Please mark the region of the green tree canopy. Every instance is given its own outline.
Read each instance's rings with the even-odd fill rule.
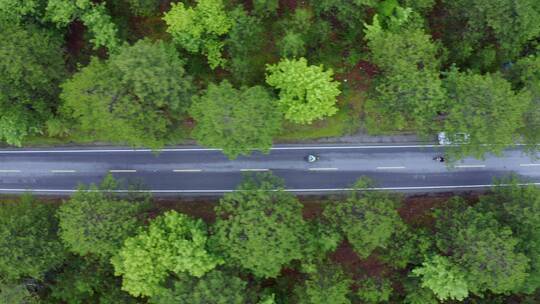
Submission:
[[[512,89],[510,83],[497,74],[491,74],[481,75],[469,73],[461,73],[454,69],[447,74],[445,85],[448,93],[447,114],[445,119],[444,128],[450,140],[457,142],[459,134],[468,134],[467,143],[452,148],[450,152],[458,158],[470,155],[477,157],[481,157],[488,152],[499,154],[505,148],[514,144],[517,139],[517,132],[522,126],[524,112],[527,108],[530,98],[527,93],[515,93]]]
[[[451,59],[458,62],[463,62],[486,46],[493,43],[493,36],[496,40],[496,46],[502,54],[498,56],[505,60],[511,60],[520,54],[525,45],[540,34],[540,3],[535,0],[498,0],[495,5],[491,0],[444,0],[443,3],[447,14],[444,19],[447,29],[444,33],[445,43],[452,50]],[[457,23],[460,27],[454,27]]]
[[[357,297],[361,299],[363,303],[371,304],[380,303],[384,303],[388,302],[393,291],[390,280],[386,278],[372,277],[367,277],[359,281],[359,287],[356,293]]]
[[[121,283],[120,279],[114,277],[112,266],[106,261],[98,261],[87,258],[74,257],[68,260],[66,264],[59,273],[55,274],[51,287],[51,293],[49,297],[51,301],[74,304],[81,303],[120,304],[137,303],[134,299],[121,290]]]
[[[350,242],[354,249],[360,256],[365,258],[370,255],[373,250],[379,247],[384,248],[392,235],[403,223],[396,210],[397,204],[396,198],[389,194],[378,192],[367,192],[361,195],[353,192],[351,196],[343,202],[328,204],[325,208],[323,215],[337,231],[340,231],[343,236]]]
[[[140,202],[127,201],[119,199],[98,191],[97,187],[93,186],[89,188],[82,187],[67,201],[60,206],[57,212],[60,227],[59,236],[69,250],[77,254],[82,255],[92,254],[104,258],[108,258],[116,253],[121,247],[124,240],[128,237],[134,235],[139,224],[136,217],[142,206]]]
[[[223,149],[224,153],[231,158],[235,158],[241,154],[250,154],[253,148],[267,153],[272,145],[272,139],[281,129],[281,113],[277,107],[276,102],[264,88],[259,86],[247,88],[236,89],[227,81],[223,81],[218,85],[210,84],[205,92],[199,97],[195,97],[191,108],[190,113],[197,123],[192,134],[200,143],[206,146]]]
[[[494,293],[504,293],[517,290],[522,286],[527,275],[528,265],[528,260],[525,255],[517,251],[518,240],[512,235],[512,231],[506,226],[502,226],[495,218],[491,212],[480,212],[471,207],[467,207],[461,199],[455,198],[450,202],[450,207],[436,212],[437,218],[436,227],[437,231],[435,235],[437,246],[442,254],[447,256],[450,262],[461,270],[469,289],[472,293],[479,294],[488,290]]]
[[[223,66],[225,62],[221,55],[221,50],[223,47],[223,43],[219,38],[228,33],[233,23],[231,17],[226,13],[223,0],[197,0],[195,7],[187,7],[181,2],[173,4],[171,10],[164,15],[163,19],[167,24],[167,30],[173,38],[173,40],[188,51],[194,53],[201,53],[207,56],[209,65],[213,69],[219,66]]]
[[[131,46],[124,47],[104,62],[94,59],[88,66],[83,68],[62,86],[63,111],[65,116],[75,119],[80,129],[97,138],[120,142],[126,142],[132,145],[159,148],[167,142],[176,130],[179,120],[186,111],[190,103],[190,96],[192,88],[191,78],[185,75],[183,64],[174,48],[162,42],[151,42],[147,40],[141,40]]]
[[[283,191],[283,182],[270,174],[263,174],[252,177],[248,177],[237,187],[237,191],[227,194],[222,198],[216,208],[217,220],[213,227],[216,244],[232,262],[250,271],[258,277],[278,277],[282,267],[293,260],[302,258],[301,242],[305,224],[301,212],[302,206],[292,194]]]
[[[352,280],[346,276],[339,265],[328,262],[318,266],[316,271],[309,274],[303,285],[297,287],[295,292],[298,302],[296,303],[305,304],[350,304],[351,302],[348,297]]]
[[[517,75],[517,86],[521,89],[526,90],[530,95],[530,101],[524,115],[524,124],[519,131],[526,146],[526,150],[533,153],[539,151],[540,135],[540,56],[536,55],[537,56],[529,56],[521,58],[515,65],[514,71]]]
[[[147,230],[141,232],[137,235],[126,240],[122,249],[111,261],[114,266],[116,275],[123,275],[123,285],[122,289],[135,296],[153,296],[165,293],[166,289],[163,285],[168,277],[172,274],[186,273],[196,277],[200,277],[222,263],[221,259],[209,252],[207,247],[207,232],[205,224],[200,219],[196,220],[174,211],[170,211],[152,220]]]
[[[444,256],[436,255],[429,258],[421,264],[423,265],[416,268],[411,272],[416,276],[420,276],[422,281],[421,286],[429,289],[441,300],[445,300],[452,299],[460,301],[468,297],[469,293],[469,288],[463,272],[460,268],[455,265]]]
[[[306,58],[294,59],[296,60],[283,59],[277,64],[267,66],[267,71],[266,82],[270,85],[280,90],[279,97],[279,102],[285,114],[285,118],[293,122],[307,124],[327,116],[331,116],[337,112],[335,104],[340,93],[339,87],[339,83],[332,79],[333,71],[331,70],[324,71],[323,66],[308,66]]]
[[[0,202],[0,277],[12,282],[23,277],[30,277],[41,280],[46,272],[58,266],[63,262],[65,254],[62,245],[56,236],[57,222],[54,216],[54,209],[49,205],[36,201],[31,196],[24,196],[17,202]]]
[[[58,83],[64,78],[65,74],[60,37],[52,32],[40,29],[34,26],[24,27],[7,22],[0,25],[0,33],[3,38],[0,48],[0,99],[0,141],[5,141],[9,144],[20,146],[25,137],[41,133],[44,122],[51,117],[56,105],[55,100],[59,92]]]
[[[106,8],[105,3],[97,4],[90,0],[48,0],[46,8],[45,20],[51,21],[61,27],[65,27],[71,22],[76,19],[82,20],[92,34],[91,41],[96,49],[102,46],[106,47],[111,51],[115,50],[120,46],[120,41],[117,37],[117,28],[108,12]]]
[[[156,13],[158,9],[160,4],[160,0],[127,0],[131,10],[134,14],[141,16],[150,16]]]
[[[520,181],[515,179],[501,181],[508,185],[495,187],[493,194],[482,196],[478,205],[479,212],[493,212],[499,222],[511,228],[514,236],[518,238],[519,242],[517,248],[527,256],[530,260],[530,269],[523,285],[522,291],[532,293],[540,287],[540,219],[538,215],[540,212],[540,190],[535,186],[522,186],[518,185]]]
[[[224,271],[216,270],[212,270],[200,278],[195,278],[184,274],[174,281],[173,285],[173,289],[162,295],[151,298],[150,303],[155,304],[185,303],[193,304],[242,304],[247,303],[248,296],[247,283],[241,279]]]
[[[400,130],[414,128],[422,134],[427,134],[436,126],[435,119],[443,105],[445,95],[439,75],[440,62],[438,58],[439,48],[423,30],[412,28],[399,29],[395,31],[385,30],[375,27],[368,27],[366,35],[371,54],[372,61],[382,71],[376,80],[376,86],[371,98],[366,102],[366,111],[368,115],[367,125],[369,130],[376,131]],[[374,18],[374,23],[379,19]]]
[[[231,17],[234,21],[232,26],[225,41],[225,48],[230,58],[227,62],[227,69],[230,70],[235,81],[244,85],[251,85],[255,83],[259,83],[264,73],[267,54],[263,49],[266,42],[260,37],[264,36],[264,28],[261,20],[254,16],[249,15],[240,5],[230,13]]]

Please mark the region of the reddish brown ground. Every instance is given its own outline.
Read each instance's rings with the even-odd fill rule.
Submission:
[[[372,78],[379,73],[378,67],[368,61],[361,60],[352,69],[346,73],[335,74],[335,78],[341,82],[342,82],[346,79],[347,85],[354,90],[366,91],[370,88]]]

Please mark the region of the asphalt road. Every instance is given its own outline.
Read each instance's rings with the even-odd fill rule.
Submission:
[[[198,194],[221,193],[233,190],[246,172],[269,171],[285,179],[287,189],[296,192],[318,193],[347,190],[358,177],[367,176],[376,182],[378,189],[424,192],[482,188],[490,186],[495,178],[500,178],[515,173],[527,182],[540,184],[540,161],[536,162],[518,149],[507,150],[502,157],[488,156],[485,160],[467,159],[457,163],[452,168],[431,159],[444,153],[440,146],[425,145],[411,146],[356,146],[338,145],[334,146],[277,146],[268,154],[255,153],[248,157],[241,157],[231,162],[219,150],[197,148],[167,149],[157,154],[148,150],[108,149],[0,150],[0,193],[16,193],[31,191],[46,194],[67,194],[74,191],[79,183],[97,183],[108,173],[123,181],[124,185],[131,184],[158,194]],[[320,155],[320,160],[314,163],[307,163],[303,158],[308,154]]]

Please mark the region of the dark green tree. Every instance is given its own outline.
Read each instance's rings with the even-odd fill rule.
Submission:
[[[150,297],[164,294],[168,291],[164,284],[171,275],[181,275],[185,273],[199,278],[223,262],[220,258],[209,252],[207,242],[208,237],[205,223],[199,219],[194,219],[174,211],[170,211],[152,220],[147,230],[142,231],[137,235],[126,240],[118,255],[111,259],[116,275],[122,275],[122,289],[135,296],[146,296]]]
[[[89,66],[83,68],[68,81],[62,85],[63,91],[61,95],[64,115],[75,120],[79,128],[95,138],[128,143],[135,146],[147,146],[158,149],[171,139],[177,129],[179,121],[189,106],[192,87],[191,78],[185,74],[182,61],[173,47],[162,42],[151,42],[147,40],[140,40],[132,46],[124,46],[118,53],[111,55],[107,61],[92,60]]]
[[[134,235],[139,224],[137,217],[143,206],[140,202],[122,200],[98,191],[99,189],[95,185],[89,188],[81,187],[71,198],[60,206],[57,212],[60,227],[59,236],[70,251],[83,256],[90,254],[107,259],[113,255],[121,248],[122,244],[125,239]]]
[[[43,123],[52,116],[57,106],[56,99],[59,92],[58,84],[65,76],[61,38],[53,32],[40,29],[34,26],[25,27],[13,24],[13,22],[0,23],[0,34],[3,38],[0,48],[0,93],[0,141],[5,141],[9,144],[20,146],[25,138],[30,135],[34,135],[43,132]]]
[[[385,193],[367,192],[360,194],[355,191],[346,201],[329,204],[325,207],[323,215],[337,231],[339,231],[351,244],[356,252],[362,257],[368,257],[377,247],[385,248],[391,237],[398,227],[404,225],[396,210],[398,202],[395,196]],[[363,188],[366,184],[361,181],[354,187]]]
[[[129,4],[131,11],[135,14],[141,16],[150,16],[154,14],[158,11],[160,5],[160,1],[158,0],[127,0]]]
[[[386,278],[372,277],[368,277],[363,279],[359,283],[359,287],[356,293],[356,295],[362,302],[367,304],[384,303],[388,302],[393,291],[390,280]]]
[[[518,130],[523,127],[523,115],[529,103],[530,95],[525,92],[517,93],[512,90],[510,83],[497,74],[478,75],[467,72],[462,73],[453,68],[447,75],[445,82],[445,86],[448,93],[447,110],[444,126],[447,135],[451,141],[457,142],[460,134],[468,134],[468,140],[461,145],[452,148],[450,152],[454,157],[459,158],[470,155],[480,157],[489,152],[499,154],[507,147],[513,145],[517,139]]]
[[[504,293],[519,290],[522,286],[527,276],[528,264],[528,258],[518,251],[518,239],[513,235],[509,227],[501,225],[491,212],[480,212],[471,207],[467,207],[461,199],[455,197],[450,203],[450,207],[436,211],[437,220],[436,226],[437,231],[435,235],[437,246],[442,255],[446,256],[453,268],[457,268],[463,274],[470,292],[478,294],[488,291],[495,293]]]
[[[200,96],[194,98],[190,113],[197,123],[192,134],[200,143],[206,146],[223,149],[223,153],[233,159],[242,154],[250,154],[254,148],[267,153],[272,145],[272,138],[281,131],[282,115],[278,108],[277,103],[263,87],[258,86],[247,88],[236,89],[227,81],[223,81],[218,85],[210,84],[205,92]]]
[[[378,18],[374,18],[374,25],[368,27],[366,33],[373,63],[377,65],[381,72],[380,76],[376,78],[376,86],[371,98],[366,102],[367,122],[368,129],[374,132],[409,129],[413,128],[422,134],[427,134],[436,127],[437,112],[441,110],[444,104],[445,96],[439,76],[439,48],[423,30],[412,28],[399,29],[395,31],[384,30],[378,26]]]
[[[502,62],[514,59],[529,42],[540,34],[540,2],[533,0],[522,0],[518,1],[508,0],[497,1],[496,6],[491,0],[444,0],[443,4],[447,15],[442,20],[446,29],[443,33],[443,40],[451,51],[451,58],[454,62],[463,63],[472,62],[475,58],[471,56],[491,47],[498,49],[501,54],[497,56]],[[487,68],[491,68],[495,62],[491,63]],[[455,27],[458,23],[461,26]],[[493,41],[495,37],[495,46]]]
[[[529,56],[521,58],[516,64],[513,72],[516,74],[516,78],[517,87],[528,92],[531,98],[527,108],[524,113],[524,123],[519,132],[526,146],[526,150],[533,153],[539,150],[540,136],[540,56]]]
[[[540,219],[537,214],[540,214],[540,190],[535,186],[519,186],[520,181],[516,178],[502,181],[506,185],[495,187],[493,194],[482,196],[478,206],[479,212],[493,212],[499,222],[511,228],[514,236],[520,240],[517,246],[519,251],[523,252],[530,260],[530,268],[521,291],[528,293],[532,293],[540,287]]]
[[[215,242],[231,262],[248,270],[258,277],[278,277],[282,267],[294,260],[302,258],[302,235],[305,225],[301,211],[302,207],[295,196],[283,190],[283,181],[270,174],[262,174],[254,177],[248,177],[237,187],[237,191],[225,195],[220,201],[216,208],[217,220],[213,227]]]
[[[136,300],[121,290],[121,280],[114,276],[113,270],[110,264],[106,261],[93,260],[88,258],[72,257],[67,262],[60,272],[55,275],[53,280],[50,284],[51,293],[49,297],[52,301],[73,304],[91,303],[112,304],[118,304],[137,303]]]
[[[265,35],[263,26],[261,20],[254,16],[251,16],[240,6],[233,10],[230,14],[233,20],[233,24],[224,43],[224,47],[230,58],[227,61],[227,69],[230,70],[235,81],[243,85],[252,85],[256,83],[260,83],[260,79],[264,75],[266,60],[265,54],[268,54],[262,50],[265,44],[265,39],[260,39]]]
[[[239,278],[226,272],[218,270],[212,270],[200,278],[196,278],[186,275],[181,275],[174,281],[172,289],[162,295],[151,298],[150,302],[154,304],[184,303],[197,304],[205,304],[209,303],[218,304],[241,304],[248,303],[249,296],[246,282]]]
[[[339,265],[328,262],[320,264],[314,272],[309,274],[303,285],[297,287],[295,291],[297,299],[296,303],[307,304],[350,304],[351,302],[348,296],[350,292],[350,287],[352,283],[352,280],[346,276]]]
[[[57,237],[57,221],[54,216],[54,208],[42,202],[36,201],[31,196],[23,196],[20,201],[12,202],[0,202],[0,277],[12,282],[23,277],[29,277],[41,280],[46,272],[57,267],[63,262],[65,255],[62,244]]]

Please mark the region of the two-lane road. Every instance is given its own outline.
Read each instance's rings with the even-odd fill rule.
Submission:
[[[479,188],[489,186],[495,177],[504,177],[513,172],[527,182],[540,183],[540,165],[517,149],[506,151],[503,157],[488,156],[485,160],[466,159],[449,168],[444,164],[431,160],[434,156],[443,154],[441,147],[429,145],[397,146],[339,146],[275,146],[268,155],[258,153],[230,161],[217,149],[190,148],[166,149],[157,154],[145,149],[58,149],[36,150],[0,150],[0,193],[17,193],[27,191],[54,194],[70,193],[81,183],[98,183],[108,172],[128,183],[141,185],[152,192],[159,194],[170,193],[196,194],[228,192],[234,189],[245,172],[258,172],[271,171],[284,179],[289,190],[297,192],[324,192],[345,190],[357,179],[362,176],[371,177],[381,189],[404,191],[433,191],[455,189]],[[307,163],[303,158],[308,154],[320,155],[320,160],[314,163]]]

